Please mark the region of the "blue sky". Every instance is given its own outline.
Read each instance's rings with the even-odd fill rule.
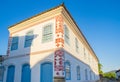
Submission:
[[[78,25],[90,44],[93,49],[98,57],[100,61],[103,66],[103,71],[106,72],[112,70],[120,69],[120,26],[120,0],[0,0],[0,38],[1,36],[0,43],[0,54],[6,54],[7,47],[8,41],[9,32],[8,31],[8,27],[21,21],[37,14],[54,7],[64,2],[66,7]]]

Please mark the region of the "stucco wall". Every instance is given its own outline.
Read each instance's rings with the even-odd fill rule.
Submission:
[[[64,11],[63,10],[61,6],[61,9],[58,9],[57,14],[54,15],[52,12],[51,14],[47,13],[50,15],[52,14],[52,17],[51,16],[47,18],[47,17],[41,16],[44,19],[39,19],[40,16],[37,18],[38,17],[34,18],[38,20],[43,20],[45,21],[40,21],[40,23],[33,19],[26,21],[27,22],[29,22],[29,23],[25,23],[25,21],[23,24],[19,24],[10,29],[11,33],[10,35],[11,37],[15,36],[19,36],[19,42],[18,49],[16,50],[10,51],[10,55],[8,57],[4,62],[5,68],[6,68],[4,76],[4,82],[6,81],[7,67],[10,65],[15,65],[15,77],[14,82],[20,82],[21,80],[21,73],[22,65],[26,63],[29,63],[31,68],[31,82],[39,82],[40,80],[40,64],[45,61],[48,61],[53,62],[54,60],[53,55],[54,57],[54,54],[55,48],[59,48],[60,47],[56,47],[56,45],[55,41],[57,36],[56,33],[57,25],[61,28],[59,24],[61,24],[63,23],[63,20],[62,21],[62,23],[60,23],[61,21],[56,21],[55,17],[56,15],[60,15],[60,18],[62,19],[62,15],[61,15]],[[86,68],[88,71],[92,71],[92,81],[95,80],[99,79],[98,74],[98,60],[95,59],[94,54],[90,53],[91,49],[88,48],[88,44],[85,44],[83,38],[80,37],[76,34],[80,31],[78,30],[77,29],[76,33],[74,29],[76,28],[74,24],[72,27],[72,25],[67,23],[64,21],[64,24],[66,24],[69,30],[70,40],[70,41],[69,45],[65,43],[64,39],[62,38],[63,40],[63,46],[62,46],[65,51],[68,51],[66,52],[65,53],[65,60],[69,60],[71,63],[71,74],[72,72],[71,80],[66,80],[66,82],[78,82],[76,74],[76,67],[78,64],[81,68],[81,82],[85,81],[85,74],[84,72]],[[47,25],[48,24],[52,24],[53,28],[53,40],[49,42],[43,43],[42,42],[42,30],[45,25]],[[24,48],[25,38],[26,33],[31,30],[33,30],[34,38],[32,44],[32,46],[27,48]],[[75,46],[75,38],[77,38],[78,42],[79,49],[77,53],[75,47]],[[89,73],[88,76],[88,80],[85,82],[89,82],[87,81],[90,80]],[[24,25],[24,23],[29,25],[26,25],[26,27],[22,26]],[[30,22],[31,20],[33,24],[30,24]],[[47,20],[49,19],[48,18],[53,18],[51,19]],[[37,22],[36,24],[33,22]],[[17,29],[20,28],[21,27],[22,29]],[[64,32],[63,35],[62,37],[64,36]],[[29,28],[27,26],[30,26]],[[61,40],[60,43],[61,45]],[[63,12],[61,12],[62,10]],[[18,26],[18,28],[16,27]],[[74,30],[74,32],[72,31]],[[61,32],[60,33],[61,35]],[[68,52],[70,53],[67,53]],[[53,65],[54,67],[54,64]]]
[[[99,79],[99,77],[91,68],[91,67],[78,59],[77,59],[70,54],[66,52],[65,53],[65,61],[68,61],[66,60],[70,61],[71,67],[71,80],[66,80],[66,82],[82,82],[85,81],[83,82],[87,81],[85,82],[91,81],[91,82],[95,81]],[[80,66],[80,68],[81,80],[77,80],[77,76],[76,67],[79,66]],[[88,80],[85,80],[85,69],[89,70],[88,71],[87,75],[88,73]],[[89,71],[93,71],[92,72],[91,76],[92,75],[90,80],[90,74]]]
[[[55,43],[54,45],[55,41],[55,19],[52,19],[47,21],[33,26],[23,30],[13,34],[11,37],[18,36],[19,37],[18,48],[17,50],[10,51],[10,56],[15,56],[27,54],[34,52],[46,50],[51,49],[55,47]],[[42,42],[42,30],[45,25],[49,25],[47,24],[52,24],[53,28],[53,40],[49,42],[43,43]],[[24,48],[25,38],[26,33],[29,31],[30,31],[33,30],[34,38],[32,44],[32,46],[30,47]]]
[[[54,60],[54,54],[53,52],[55,51],[50,51],[52,52],[48,52],[34,55],[29,56],[25,56],[16,58],[11,58],[4,61],[5,68],[4,81],[2,82],[6,82],[6,80],[7,70],[8,66],[13,65],[15,65],[15,73],[14,82],[21,82],[21,77],[22,65],[26,63],[30,64],[31,70],[31,82],[40,82],[40,64],[46,62],[53,62]],[[64,51],[65,61],[68,61],[66,60],[70,61],[71,67],[71,78],[70,80],[66,80],[66,82],[84,82],[82,81],[86,82],[84,81],[88,82],[88,81],[90,82],[90,76],[89,71],[93,71],[88,65],[78,59],[77,59],[67,52]],[[80,68],[81,80],[77,80],[77,75],[76,68],[79,64]],[[98,75],[93,72],[92,73],[92,77],[91,82],[92,82],[99,79]],[[88,80],[85,80],[85,69],[89,70],[88,71]],[[54,73],[54,69],[53,70],[53,75]],[[54,63],[53,66],[54,67]]]
[[[30,56],[26,56],[15,58],[11,58],[4,61],[5,69],[4,79],[3,82],[6,82],[6,79],[8,66],[13,65],[15,66],[15,71],[14,82],[21,82],[21,77],[22,65],[26,64],[30,64],[31,72],[31,82],[40,82],[40,64],[46,62],[53,62],[53,53],[52,52],[54,51],[40,54],[38,54]]]
[[[94,54],[90,53],[90,52],[84,44],[80,37],[76,36],[76,34],[74,34],[72,29],[70,29],[74,27],[72,27],[66,23],[63,24],[67,25],[68,31],[69,29],[69,39],[70,43],[68,44],[65,42],[64,46],[65,44],[64,48],[65,50],[72,54],[72,55],[80,60],[91,67],[96,74],[98,74],[98,61],[95,59]],[[78,41],[78,48],[79,46],[78,53],[76,50],[75,37]]]

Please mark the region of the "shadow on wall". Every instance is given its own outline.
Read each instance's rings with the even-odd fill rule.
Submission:
[[[74,68],[76,68],[78,65],[80,68],[79,70],[78,68],[78,73],[79,71],[80,70],[80,76],[79,77],[82,79],[80,81],[89,82],[94,82],[98,80],[99,80],[99,75],[95,73],[91,67],[89,65],[78,59],[74,56],[68,52],[66,50],[66,54],[69,54],[69,58],[73,58],[78,61],[73,61],[69,59],[65,60],[67,59],[64,60],[68,61],[73,64],[73,62],[75,62],[79,61],[79,62]],[[73,73],[75,73],[76,74],[79,75],[79,73],[77,74],[76,71],[76,69]],[[74,66],[72,65],[68,66],[71,68],[70,69],[74,67],[70,67],[71,66]],[[72,74],[71,73],[71,77],[74,77],[72,75],[75,75],[73,74]],[[80,79],[78,77],[76,78]],[[82,78],[80,77],[82,76]],[[84,68],[84,66],[85,66],[85,67]],[[71,71],[72,71],[73,70],[71,70]],[[85,78],[84,79],[84,77],[85,77]],[[82,74],[82,75],[81,75],[81,74]]]
[[[40,54],[39,56],[37,55],[33,55],[35,56],[30,55],[32,50],[31,47],[35,44],[32,44],[35,38],[37,38],[38,35],[33,35],[32,32],[28,32],[26,36],[21,36],[16,39],[16,38],[11,40],[13,41],[11,42],[12,46],[15,46],[12,48],[17,50],[12,50],[12,53],[4,60],[7,61],[7,69],[4,71],[6,71],[5,75],[6,77],[4,78],[4,82],[6,81],[7,82],[18,82],[20,79],[20,82],[38,82],[38,80],[42,82],[44,81],[47,82],[53,82],[53,65],[54,58],[53,58],[54,54],[55,53],[49,53],[45,56],[43,57],[42,58]],[[85,63],[81,61],[84,64],[88,67],[89,67],[91,71],[86,71],[87,75],[87,79],[86,77],[87,80],[89,76],[91,81],[92,82],[92,80],[96,78],[97,75],[92,71],[92,67],[91,69],[90,66]],[[32,62],[31,64],[31,60],[33,61],[32,59],[40,59],[39,61],[33,64]],[[22,66],[18,63],[22,62]],[[10,55],[15,54],[15,56],[12,56]],[[36,75],[40,74],[40,76],[38,76]],[[53,59],[53,60],[51,60],[49,59]],[[88,80],[85,81],[88,82]],[[44,55],[46,54],[41,54]],[[18,59],[16,60],[13,59]],[[30,77],[35,77],[33,78]],[[13,63],[10,63],[11,62]],[[18,71],[15,71],[16,70]]]
[[[45,56],[41,58],[40,56],[39,59],[31,68],[32,72],[32,81],[30,82],[53,82],[54,78],[53,80],[54,73],[53,75],[54,65],[53,66],[54,62],[53,64],[54,58],[53,57],[54,55],[53,51],[52,53],[50,53]],[[42,55],[41,53],[39,56]],[[38,56],[37,54],[36,56]]]
[[[5,71],[4,75],[4,79],[3,82],[18,82],[20,80],[22,82],[30,82],[31,76],[30,60],[31,47],[33,46],[33,42],[35,38],[37,38],[38,35],[34,35],[33,32],[34,31],[30,31],[24,36],[16,36],[9,39],[8,45],[9,47],[9,43],[11,45],[7,52],[7,54],[10,54],[6,56],[8,57],[5,57],[4,63],[4,67],[7,68],[3,71]],[[21,65],[22,62],[22,67]]]

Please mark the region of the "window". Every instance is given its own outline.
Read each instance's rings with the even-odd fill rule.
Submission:
[[[90,73],[90,80],[92,80],[92,71],[90,71],[89,75]]]
[[[81,79],[80,72],[80,66],[77,66],[77,70],[76,68],[77,72],[77,80],[80,80]]]
[[[67,61],[65,63],[65,76],[66,80],[70,80],[71,78],[71,70],[70,63],[71,62]]]
[[[84,47],[84,57],[86,60],[86,51]]]
[[[18,42],[19,38],[16,36],[17,37],[12,37],[12,42],[11,47],[11,51],[14,50],[18,49]]]
[[[29,31],[28,33],[27,31],[25,38],[25,42],[24,47],[30,47],[32,45],[33,37],[34,39],[33,31]]]
[[[21,82],[31,82],[31,74],[30,65],[26,64],[25,63],[22,67],[22,71]]]
[[[52,32],[53,28],[52,30],[52,25],[48,25],[44,27],[43,26],[43,30],[42,33],[43,31],[42,36],[42,42],[45,43],[43,42],[48,42],[53,40],[53,33]]]
[[[75,38],[75,43],[76,51],[77,53],[79,49],[78,42],[77,38]]]
[[[65,41],[68,45],[69,43],[69,31],[66,25],[64,25],[64,32],[65,36],[64,34]]]
[[[96,79],[95,74],[94,72],[94,81]]]
[[[7,73],[7,77],[6,82],[14,82],[14,78],[15,70],[15,66],[12,65],[8,67]]]
[[[85,80],[88,80],[87,68],[86,70],[85,68]]]

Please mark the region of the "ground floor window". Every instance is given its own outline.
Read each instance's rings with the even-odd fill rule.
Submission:
[[[88,80],[87,68],[86,70],[85,68],[85,80]]]
[[[80,74],[80,66],[77,66],[76,71],[77,69],[77,80],[80,80],[81,79]]]
[[[67,61],[65,63],[65,76],[66,80],[70,80],[71,78],[71,68],[70,63],[71,62]]]

